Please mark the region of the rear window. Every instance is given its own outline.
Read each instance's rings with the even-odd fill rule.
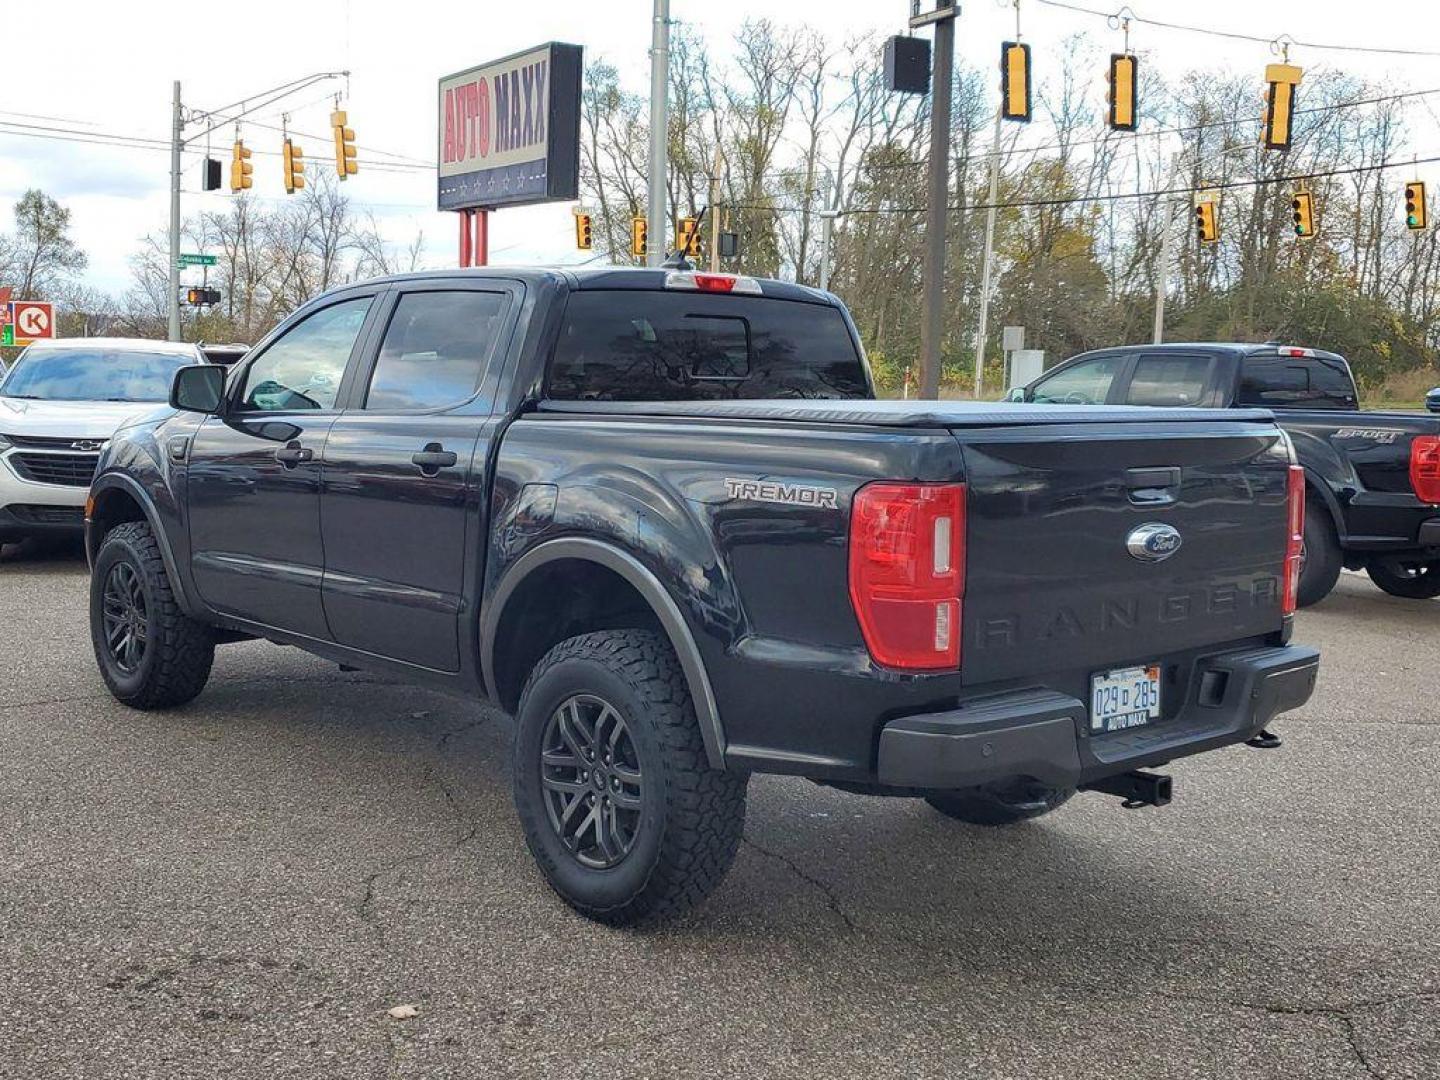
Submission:
[[[790,398],[833,399],[873,397],[864,366],[841,311],[831,306],[753,297],[630,290],[589,290],[572,293],[550,369],[547,394],[553,400],[648,401]]]
[[[1272,407],[1290,407],[1352,409],[1359,407],[1353,379],[1345,360],[1317,357],[1293,357],[1260,354],[1243,359],[1239,397],[1239,404]]]

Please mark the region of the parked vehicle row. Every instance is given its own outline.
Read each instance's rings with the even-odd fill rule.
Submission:
[[[104,680],[118,701],[142,709],[179,705],[203,691],[217,645],[255,636],[498,705],[515,714],[513,792],[524,835],[549,885],[584,915],[619,925],[672,914],[703,898],[723,876],[739,845],[750,773],[788,773],[860,793],[924,798],[943,815],[992,826],[1045,815],[1084,789],[1140,806],[1170,801],[1170,778],[1147,768],[1259,737],[1273,716],[1304,704],[1315,686],[1318,653],[1290,641],[1302,559],[1306,481],[1292,441],[1264,409],[1080,407],[879,401],[849,313],[831,295],[784,283],[676,270],[486,271],[407,275],[344,287],[306,304],[227,373],[199,363],[176,372],[168,410],[129,420],[102,451],[87,510],[93,648]]]
[[[1299,593],[1300,606],[1313,605],[1331,592],[1342,568],[1365,569],[1378,587],[1395,596],[1422,599],[1440,597],[1440,419],[1422,413],[1363,411],[1348,362],[1335,353],[1274,343],[1260,345],[1203,343],[1151,345],[1099,350],[1073,357],[1011,396],[1016,402],[1269,409],[1292,439],[1306,478],[1305,558]]]

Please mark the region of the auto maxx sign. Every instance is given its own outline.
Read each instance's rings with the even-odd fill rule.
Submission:
[[[552,43],[443,78],[439,82],[438,208],[444,210],[500,207],[578,198],[582,50],[580,46]]]

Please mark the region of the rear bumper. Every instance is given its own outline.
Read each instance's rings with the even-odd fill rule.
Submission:
[[[879,742],[878,781],[889,788],[958,789],[1026,776],[1053,787],[1076,787],[1106,776],[1245,741],[1268,724],[1276,715],[1302,706],[1313,693],[1319,665],[1319,652],[1303,645],[1246,649],[1216,654],[1198,662],[1182,710],[1148,727],[1098,736],[1088,734],[1088,706],[1077,698],[1047,690],[1018,691],[972,702],[956,710],[902,718],[883,727]]]

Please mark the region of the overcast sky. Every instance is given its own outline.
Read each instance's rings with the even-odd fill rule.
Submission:
[[[646,91],[652,0],[532,3],[440,0],[246,0],[234,4],[96,0],[63,0],[52,5],[12,5],[1,29],[0,119],[168,139],[172,79],[180,79],[186,105],[211,109],[317,70],[351,70],[347,106],[358,144],[425,161],[434,161],[437,77],[550,40],[570,41],[617,65],[631,90]],[[0,134],[0,228],[10,229],[8,207],[29,187],[43,188],[73,210],[76,239],[91,257],[90,284],[117,293],[129,286],[127,260],[142,236],[167,222],[168,151],[125,150]],[[1130,6],[1141,16],[1318,42],[1440,48],[1440,7],[1411,0],[1266,0],[1140,0]],[[838,40],[858,31],[902,32],[909,0],[672,0],[672,17],[700,29],[720,58],[743,20],[768,17],[787,25],[812,25]],[[358,211],[374,210],[390,239],[403,245],[423,228],[429,265],[454,263],[456,218],[436,212],[433,173],[382,173],[370,169],[346,183]],[[1266,46],[1136,25],[1131,46],[1171,79],[1193,67],[1220,64],[1257,75],[1272,58]],[[507,210],[493,218],[492,255],[495,262],[576,260],[568,206]],[[1118,51],[1121,36],[1098,18],[1022,0],[1022,31],[1034,52],[1038,78],[1062,39],[1079,31]],[[1296,48],[1292,63],[1332,66],[1416,90],[1438,85],[1436,60],[1317,52]],[[986,69],[996,65],[999,41],[1014,34],[1014,11],[992,0],[964,0],[957,38],[962,58]],[[332,88],[316,87],[290,100],[293,127],[325,134]],[[1410,111],[1419,155],[1440,153],[1439,99]],[[200,194],[198,157],[186,156],[184,214],[222,208],[228,194]],[[277,158],[257,157],[255,195],[283,200]],[[328,142],[301,140],[314,170],[330,163]],[[245,138],[255,149],[278,149],[279,135],[252,129]],[[215,156],[228,160],[229,130],[215,134]],[[1076,0],[1083,7],[1111,11],[1114,0]],[[278,124],[279,105],[260,117]],[[1402,25],[1421,31],[1397,39]]]

